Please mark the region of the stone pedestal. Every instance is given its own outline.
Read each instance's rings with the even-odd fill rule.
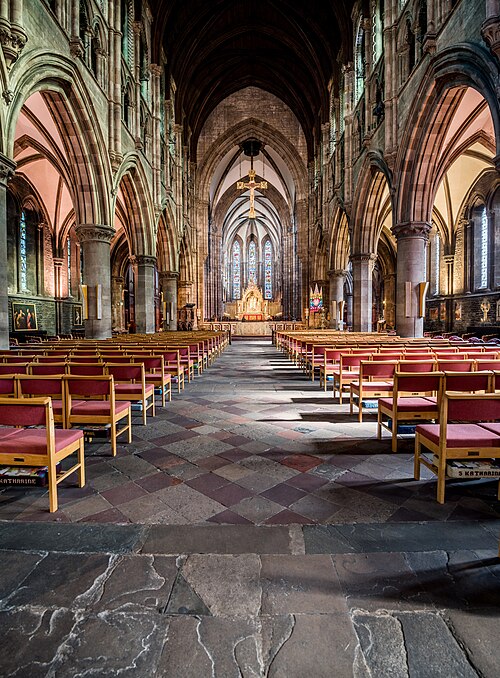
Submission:
[[[403,337],[422,337],[424,318],[419,316],[419,282],[426,282],[426,246],[431,225],[426,222],[413,222],[395,225],[392,229],[397,241],[396,309],[396,332]]]
[[[83,254],[83,284],[87,285],[88,303],[88,318],[85,322],[85,338],[102,339],[108,338],[112,336],[111,316],[111,286],[110,263],[110,244],[115,232],[114,228],[106,225],[90,224],[82,224],[76,227],[76,233],[80,243]]]
[[[14,174],[16,164],[4,156],[0,154],[0,349],[5,349],[9,348],[9,320],[8,297],[8,261],[7,238],[7,184]]]
[[[344,285],[347,272],[343,270],[333,270],[328,272],[330,283],[329,297],[330,301],[330,327],[333,329],[343,330],[343,318],[340,317],[340,302],[344,302]]]
[[[135,260],[137,273],[136,277],[135,298],[135,316],[138,333],[155,333],[155,308],[154,304],[155,282],[155,272],[156,258],[151,256],[143,255],[138,255]]]
[[[169,318],[167,322],[164,316],[163,329],[166,330],[175,331],[177,328],[177,312],[178,282],[179,273],[171,272],[161,272],[159,275],[159,280],[163,295],[163,302],[167,304],[167,310],[169,310]]]
[[[360,332],[372,332],[372,279],[373,267],[376,259],[376,255],[371,253],[363,253],[351,255],[353,282],[353,331]]]

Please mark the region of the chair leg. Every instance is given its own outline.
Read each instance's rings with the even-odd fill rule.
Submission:
[[[381,421],[381,412],[379,408],[377,415],[377,439],[381,440],[380,439],[382,438]]]
[[[128,420],[128,443],[132,443],[132,422],[131,407],[128,412],[127,418]]]
[[[53,460],[49,460],[48,469],[49,500],[49,510],[51,513],[58,511],[57,481],[56,463]]]
[[[397,453],[397,419],[393,419],[392,422],[392,427],[391,446],[391,450],[393,453]]]
[[[420,480],[420,465],[421,445],[419,435],[417,432],[415,439],[414,465],[414,480]]]
[[[445,503],[445,489],[446,467],[446,455],[441,454],[439,460],[438,472],[437,491],[437,499],[438,503],[443,504]]]
[[[84,441],[82,437],[79,448],[78,453],[78,461],[79,465],[78,476],[78,483],[79,487],[83,487],[85,484],[85,469],[84,446]]]
[[[142,411],[143,417],[143,425],[146,426],[147,420],[146,421],[147,413],[147,400],[145,397],[142,399],[143,413]]]
[[[166,406],[165,389],[165,385],[163,384],[162,383],[161,392],[161,405],[164,409]]]
[[[117,423],[118,422],[114,421],[111,426],[111,441],[112,455],[114,458],[117,454],[117,440],[116,429]]]
[[[363,414],[362,399],[362,395],[360,390],[360,392],[358,395],[358,422],[361,423],[362,423]]]

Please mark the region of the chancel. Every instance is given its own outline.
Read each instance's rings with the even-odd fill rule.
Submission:
[[[5,650],[0,656],[0,676],[71,676],[314,678],[500,676],[498,645],[500,496],[500,0],[271,0],[0,0],[0,617]]]

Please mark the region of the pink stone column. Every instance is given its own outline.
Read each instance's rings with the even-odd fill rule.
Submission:
[[[106,225],[92,224],[82,224],[76,227],[76,232],[83,254],[83,284],[87,285],[88,303],[88,319],[84,321],[85,325],[85,334],[86,338],[100,339],[109,338],[112,334],[111,311],[112,302],[111,295],[110,250],[110,244],[115,232],[114,228]]]
[[[159,280],[163,295],[163,301],[167,303],[170,310],[170,313],[168,323],[164,320],[164,330],[175,331],[177,328],[177,309],[178,305],[177,301],[178,295],[178,280],[179,274],[174,272],[161,272],[159,275]]]
[[[343,270],[333,270],[328,272],[330,283],[330,327],[334,329],[343,329],[343,318],[341,318],[339,312],[340,302],[344,301],[344,285],[347,272]]]
[[[422,337],[424,318],[419,315],[419,283],[427,281],[426,260],[426,246],[431,225],[426,222],[409,222],[394,226],[392,230],[397,240],[396,306],[396,332],[403,337]]]
[[[351,254],[353,285],[353,331],[358,332],[372,332],[372,279],[373,267],[377,257],[375,254],[371,253]]]
[[[155,333],[155,307],[154,303],[155,283],[155,272],[156,258],[151,256],[143,255],[136,255],[137,272],[135,294],[135,316],[138,333]]]

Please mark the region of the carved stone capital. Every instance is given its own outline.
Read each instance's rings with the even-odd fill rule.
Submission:
[[[168,271],[164,271],[159,273],[159,275],[160,279],[165,280],[178,280],[179,278],[179,273],[177,272]]]
[[[78,37],[74,36],[70,41],[70,52],[71,56],[75,59],[83,57],[84,53],[84,46],[82,40]]]
[[[65,263],[65,259],[57,257],[54,257],[53,259],[53,263],[55,268],[62,268],[64,263]]]
[[[333,278],[345,278],[347,275],[347,271],[343,269],[333,269],[328,271],[328,276],[330,279]]]
[[[351,262],[355,263],[358,262],[367,263],[371,262],[374,263],[377,259],[377,255],[373,253],[357,253],[351,255],[350,258]]]
[[[494,16],[489,18],[482,24],[481,33],[484,40],[490,49],[496,56],[500,58],[500,17]]]
[[[154,267],[156,264],[156,257],[155,257],[148,255],[136,255],[135,259],[136,261],[137,266],[148,267]]]
[[[93,242],[98,242],[111,243],[112,240],[115,234],[115,229],[107,225],[93,224],[80,224],[75,229],[77,237],[80,243]]]
[[[13,178],[15,171],[16,167],[16,163],[8,158],[0,154],[0,186],[6,187],[9,181]]]
[[[149,67],[150,71],[153,76],[160,77],[162,73],[162,67],[156,64],[150,64]]]
[[[405,222],[407,223],[398,224],[392,227],[392,232],[398,241],[399,240],[405,238],[419,238],[427,240],[431,228],[431,224],[427,222]]]

